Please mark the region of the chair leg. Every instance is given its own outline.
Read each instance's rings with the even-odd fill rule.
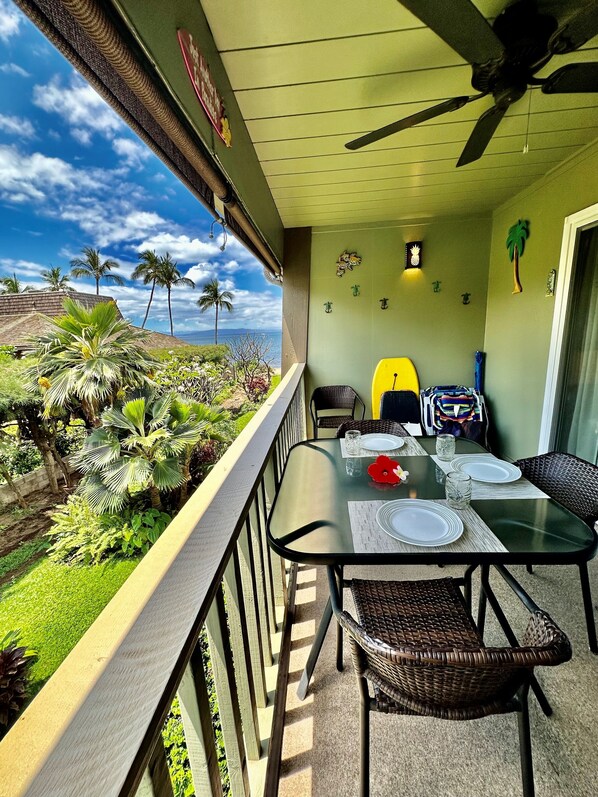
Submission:
[[[343,630],[339,622],[337,624],[336,662],[337,671],[342,672],[344,668],[343,657]],[[343,566],[339,566],[336,570],[336,576],[338,588],[339,601],[339,607],[342,611],[343,605],[343,575],[344,571]]]
[[[528,701],[528,686],[525,686],[520,692],[521,710],[517,712],[520,750],[520,757],[523,791],[523,797],[534,797],[535,792],[531,743]]]
[[[527,564],[526,567],[527,572],[531,574],[533,574],[533,567],[531,564]]]
[[[591,592],[587,567],[587,563],[579,564],[579,570],[582,594],[587,628],[588,641],[590,650],[593,654],[598,654],[598,646]]]
[[[360,704],[360,797],[369,797],[370,789],[370,718],[370,699],[366,679],[360,678],[361,697]]]
[[[486,613],[487,596],[484,588],[484,584],[487,583],[489,572],[489,565],[481,565],[481,571],[480,588],[478,606],[478,614],[477,623],[478,631],[483,639],[485,625]]]

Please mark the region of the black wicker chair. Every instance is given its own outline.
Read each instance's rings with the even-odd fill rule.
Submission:
[[[456,579],[441,579],[405,582],[352,580],[351,587],[359,623],[343,609],[334,572],[329,567],[328,572],[333,610],[338,621],[350,637],[352,657],[360,688],[360,796],[369,796],[369,758],[370,712],[427,716],[450,720],[476,719],[493,714],[518,712],[521,765],[524,797],[534,797],[534,784],[527,696],[535,665],[558,665],[572,658],[568,637],[526,596],[524,602],[532,613],[520,647],[487,648],[468,611]],[[374,686],[371,697],[368,681]]]
[[[364,403],[355,390],[348,385],[331,385],[316,388],[312,394],[310,402],[310,411],[313,423],[314,437],[318,438],[318,430],[322,428],[336,429],[344,422],[354,420],[358,404],[361,404],[361,420],[365,414],[365,407]],[[345,410],[344,414],[337,414],[335,410]],[[330,412],[334,414],[320,414]]]
[[[410,436],[408,431],[398,422],[390,420],[381,419],[379,420],[372,420],[350,421],[344,423],[339,426],[336,433],[336,438],[344,438],[347,431],[352,430],[358,430],[363,434],[391,434],[396,436],[405,437]]]
[[[421,416],[419,399],[416,393],[412,391],[387,391],[382,394],[380,401],[380,418],[393,420],[402,423],[412,423],[421,424]]]
[[[580,518],[593,529],[598,517],[598,467],[571,454],[560,452],[551,452],[544,454],[519,460],[515,462],[527,479]],[[587,566],[585,562],[578,565],[586,620],[589,647],[594,654],[598,653],[598,646],[592,600]],[[532,567],[528,565],[528,571],[532,573]]]

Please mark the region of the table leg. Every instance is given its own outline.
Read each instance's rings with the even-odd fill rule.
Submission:
[[[317,632],[316,636],[311,648],[308,659],[297,690],[297,695],[300,700],[304,700],[306,696],[310,681],[330,623],[333,615],[330,597],[328,598]]]
[[[579,564],[579,570],[581,586],[586,622],[589,647],[590,651],[594,654],[598,654],[598,646],[591,593],[587,567],[587,563]]]

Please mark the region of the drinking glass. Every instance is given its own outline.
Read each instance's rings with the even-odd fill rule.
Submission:
[[[345,434],[345,443],[346,451],[349,456],[355,456],[359,454],[360,450],[360,444],[361,432],[358,430],[348,430]]]
[[[455,452],[455,436],[451,434],[441,434],[436,437],[436,452],[439,459],[443,461],[450,461],[454,458]]]
[[[466,474],[454,471],[447,473],[445,485],[447,504],[453,509],[461,510],[467,508],[470,502],[472,485],[470,476]]]
[[[346,472],[348,476],[353,477],[358,477],[362,475],[363,471],[363,460],[358,457],[348,457],[346,460]]]

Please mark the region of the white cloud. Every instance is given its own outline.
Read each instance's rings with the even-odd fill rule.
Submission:
[[[33,101],[36,106],[50,113],[57,113],[69,126],[72,134],[81,144],[88,145],[95,132],[110,140],[124,128],[124,124],[106,102],[77,74],[73,73],[69,87],[64,87],[59,76],[55,76],[45,85],[35,85],[33,93]]]
[[[156,213],[132,209],[127,209],[125,204],[117,198],[107,201],[94,197],[76,202],[69,203],[60,210],[58,214],[61,219],[78,224],[80,228],[94,239],[98,246],[106,246],[126,241],[134,241],[157,229],[165,226],[167,222]]]
[[[13,36],[17,34],[19,30],[20,24],[23,18],[15,5],[9,0],[0,0],[0,39],[7,41]]]
[[[150,155],[150,150],[143,144],[132,139],[124,138],[117,138],[112,141],[112,146],[117,155],[124,160],[127,165],[133,168],[140,168]]]
[[[163,232],[146,239],[137,246],[137,251],[154,250],[159,255],[163,255],[169,252],[175,261],[186,263],[191,263],[219,253],[219,247],[215,240],[207,242],[202,241],[197,238],[191,239],[187,234],[175,235],[171,233]]]
[[[11,62],[0,64],[0,72],[7,74],[14,74],[23,77],[31,77],[30,73],[23,68],[17,64]]]
[[[16,148],[7,146],[0,146],[0,197],[14,203],[20,203],[26,200],[44,200],[47,192],[59,188],[68,189],[72,191],[87,186],[89,181],[84,178],[83,183],[79,182],[84,175],[80,175],[71,165],[58,158],[51,158],[38,153],[27,155],[20,153]]]
[[[15,274],[20,278],[31,277],[39,277],[42,270],[44,270],[48,267],[32,261],[28,261],[23,259],[0,258],[0,267],[4,273]]]
[[[35,130],[31,122],[27,119],[15,116],[0,114],[0,131],[13,135],[18,135],[23,138],[32,138],[35,134]]]

